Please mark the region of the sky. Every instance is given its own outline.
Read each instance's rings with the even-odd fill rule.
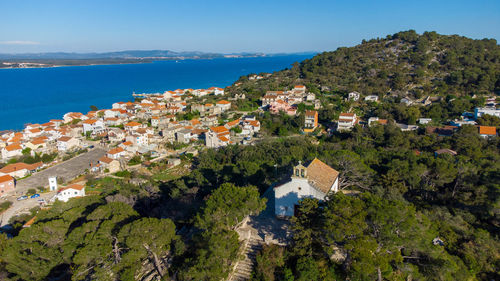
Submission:
[[[227,53],[248,52],[280,53],[285,52],[329,51],[344,46],[353,46],[360,43],[362,39],[372,39],[405,30],[413,29],[420,33],[427,31],[436,31],[441,34],[457,34],[476,39],[491,38],[500,40],[500,0],[432,0],[407,1],[359,0],[344,1],[328,0],[266,0],[241,1],[236,0],[84,0],[0,0],[0,53],[65,52],[99,52],[129,50],[148,50],[157,49],[179,51],[197,51]]]

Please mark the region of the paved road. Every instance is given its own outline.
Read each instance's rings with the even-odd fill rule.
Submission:
[[[24,213],[27,213],[30,209],[39,205],[38,199],[44,199],[47,203],[57,192],[49,192],[41,194],[41,197],[32,199],[26,199],[18,202],[16,198],[25,193],[30,188],[35,188],[41,186],[48,186],[48,177],[55,176],[61,177],[66,181],[71,180],[83,173],[89,166],[90,160],[94,163],[101,157],[106,154],[106,150],[100,148],[96,148],[88,152],[56,165],[36,173],[27,178],[18,181],[16,185],[15,192],[8,193],[3,199],[13,202],[13,205],[0,216],[0,225],[2,226],[6,225],[11,217]]]
[[[54,176],[62,178],[66,181],[71,180],[81,174],[90,167],[89,165],[91,161],[95,164],[99,158],[106,154],[106,150],[99,148],[95,148],[92,150],[82,154],[69,160],[56,165],[36,173],[27,178],[18,181],[15,189],[17,194],[25,193],[30,188],[35,188],[39,186],[48,186],[48,178]]]
[[[38,198],[32,198],[34,199],[29,198],[21,201],[17,201],[17,197],[13,195],[4,199],[14,202],[12,206],[0,215],[0,226],[5,226],[8,222],[10,218],[24,213],[29,213],[29,210],[35,207],[40,205],[39,199],[43,199],[47,202],[56,194],[55,190],[54,192],[50,192],[44,193]]]

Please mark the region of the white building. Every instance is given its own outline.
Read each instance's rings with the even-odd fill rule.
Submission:
[[[231,102],[225,100],[221,100],[216,103],[216,106],[220,108],[222,112],[229,110],[230,110],[231,106]]]
[[[316,157],[307,167],[302,165],[299,161],[299,165],[295,166],[293,170],[293,174],[290,181],[284,184],[274,187],[275,197],[275,214],[279,217],[290,217],[294,215],[299,201],[304,198],[315,198],[322,201],[329,192],[337,192],[339,179],[338,178],[339,172],[324,163],[318,159]]]
[[[481,117],[486,114],[487,115],[492,115],[500,118],[500,109],[496,109],[495,107],[485,107],[483,108],[475,108],[474,113],[475,119],[477,119]]]
[[[93,134],[98,134],[102,132],[106,129],[105,125],[102,120],[90,119],[89,119],[82,122],[83,126],[83,133],[86,134],[87,132],[91,132]]]
[[[377,102],[378,100],[378,96],[376,95],[369,95],[365,97],[364,100],[364,101]]]
[[[355,113],[341,113],[337,122],[337,131],[350,131],[354,126],[357,122],[357,117]]]
[[[206,146],[210,148],[217,148],[223,146],[227,146],[230,142],[230,133],[228,129],[226,127],[222,126],[217,126],[219,127],[212,127],[205,135]]]
[[[348,95],[348,100],[356,101],[359,100],[360,96],[360,93],[356,92],[350,92]]]
[[[421,124],[427,124],[433,121],[432,120],[431,118],[419,118],[418,123]]]
[[[56,191],[57,189],[57,177],[50,177],[48,178],[49,184],[49,190],[52,191]]]
[[[66,202],[71,198],[77,197],[81,197],[85,196],[85,187],[82,185],[76,184],[72,184],[59,190],[56,196],[56,199],[61,201]]]
[[[80,146],[80,141],[77,139],[73,137],[66,136],[62,136],[62,137],[58,139],[56,144],[58,151],[67,151]]]

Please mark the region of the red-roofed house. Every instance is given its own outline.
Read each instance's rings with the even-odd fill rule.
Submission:
[[[19,156],[22,156],[22,149],[23,149],[19,143],[13,143],[2,148],[2,159],[4,159],[4,160]]]
[[[57,140],[57,144],[56,144],[58,151],[67,151],[72,149],[77,148],[80,146],[80,141],[76,138],[68,136],[63,136]]]
[[[340,131],[350,131],[354,126],[357,122],[357,117],[355,113],[341,113],[339,117],[339,119],[337,123],[337,130]]]
[[[121,157],[125,156],[126,152],[122,147],[117,147],[112,149],[107,152],[107,157],[111,158],[112,159],[119,159]]]
[[[230,139],[230,133],[228,129],[226,127],[222,126],[217,126],[219,127],[213,127],[205,134],[206,138],[206,146],[210,148],[215,148],[228,145],[230,142],[229,137]]]
[[[0,196],[2,196],[6,193],[12,190],[14,190],[15,186],[15,181],[13,177],[9,175],[2,175],[4,176],[0,176]]]
[[[304,132],[309,133],[314,131],[318,125],[318,113],[319,112],[310,110],[312,111],[307,110],[305,113],[304,126]]]
[[[67,186],[59,190],[56,196],[56,199],[61,201],[66,202],[71,198],[77,197],[81,197],[85,196],[85,187],[82,185],[77,184],[74,184]]]
[[[218,101],[216,104],[217,107],[221,108],[222,113],[223,112],[229,110],[230,110],[231,106],[231,102],[230,102],[226,100],[220,100],[222,101]]]
[[[489,126],[479,126],[479,134],[480,136],[485,138],[489,137],[493,137],[497,135],[496,128],[497,127]]]

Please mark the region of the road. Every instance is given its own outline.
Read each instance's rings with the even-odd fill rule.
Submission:
[[[33,174],[30,177],[17,181],[15,192],[11,192],[2,199],[13,202],[12,206],[0,215],[0,225],[2,226],[6,225],[11,217],[24,213],[27,213],[30,209],[39,205],[38,199],[45,199],[46,203],[57,193],[55,191],[51,192],[42,193],[40,197],[32,199],[31,198],[19,201],[17,201],[17,197],[25,193],[30,188],[35,188],[41,186],[48,186],[48,177],[55,176],[61,177],[66,181],[71,180],[84,173],[87,168],[88,170],[90,161],[94,163],[101,157],[106,154],[106,150],[99,148],[94,148],[94,149],[71,159],[41,171]]]
[[[48,178],[54,176],[65,179],[63,181],[68,181],[84,173],[85,169],[89,169],[91,160],[95,164],[99,158],[106,154],[106,150],[99,148],[94,148],[94,149],[79,155],[71,159],[33,174],[29,177],[18,181],[15,189],[17,194],[23,194],[30,188],[35,188],[41,186],[48,186]]]
[[[38,199],[43,199],[47,202],[57,193],[54,191],[40,194],[40,197],[31,199],[31,198],[26,199],[21,201],[17,201],[17,197],[13,195],[4,199],[8,200],[14,203],[10,208],[3,212],[0,216],[0,226],[4,226],[7,225],[10,218],[24,213],[29,213],[29,210],[39,205]]]

